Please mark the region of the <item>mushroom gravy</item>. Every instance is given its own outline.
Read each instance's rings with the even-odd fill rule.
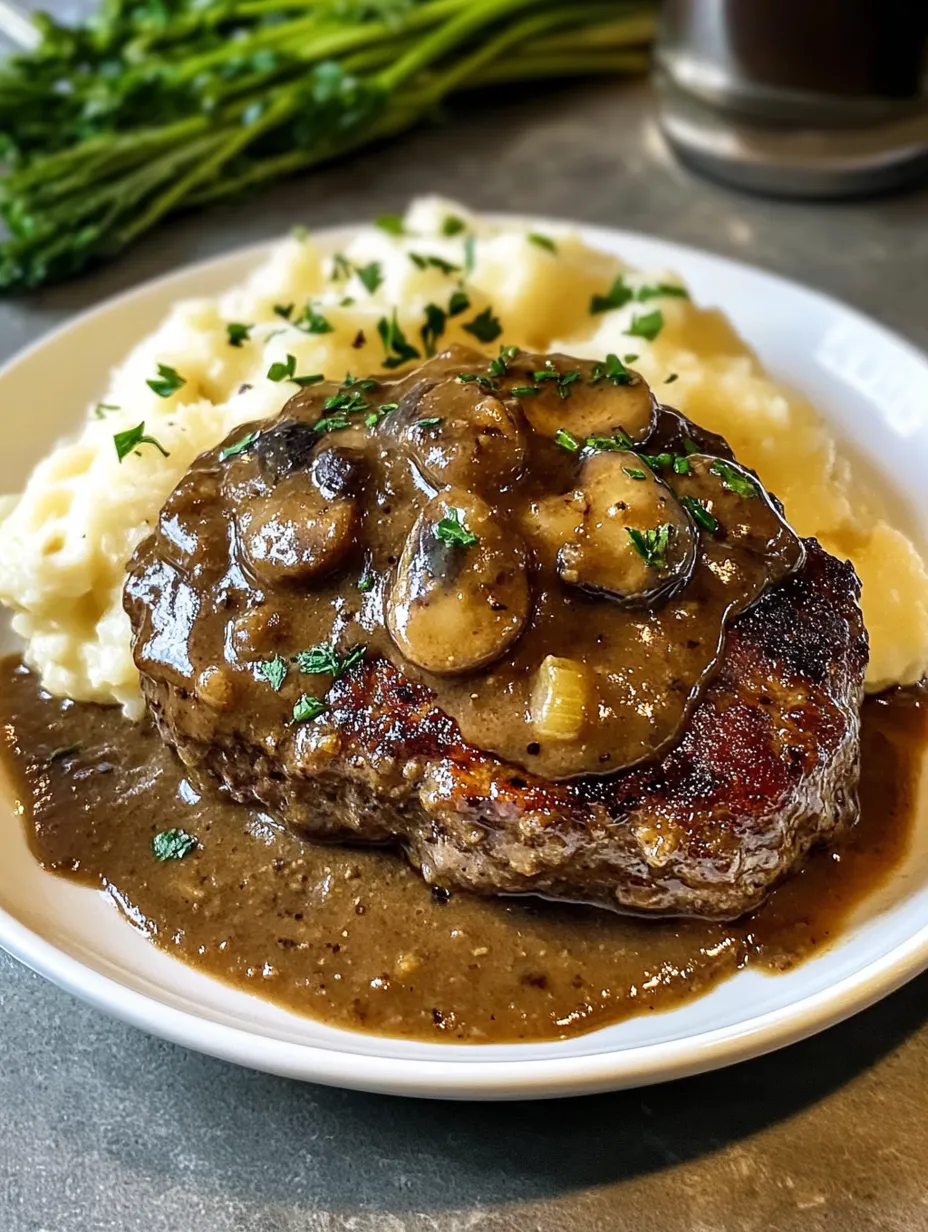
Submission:
[[[727,625],[803,563],[804,548],[756,477],[739,466],[725,443],[654,400],[644,380],[612,355],[603,363],[505,349],[497,359],[456,347],[398,378],[347,379],[341,386],[289,372],[305,385],[274,420],[243,426],[196,460],[165,503],[156,529],[131,562],[125,595],[135,634],[134,657],[142,674],[202,703],[175,717],[185,737],[221,747],[238,739],[244,713],[251,744],[267,751],[293,747],[307,765],[337,739],[325,719],[327,687],[355,653],[389,658],[405,676],[428,686],[469,744],[550,780],[609,773],[655,756],[678,740],[722,653]]]
[[[482,899],[463,894],[435,894],[400,856],[390,850],[324,846],[301,841],[254,810],[219,797],[201,798],[184,777],[181,765],[149,725],[130,724],[117,710],[52,699],[15,659],[0,663],[0,697],[7,769],[11,772],[32,852],[45,868],[108,892],[131,922],[163,949],[208,974],[334,1026],[410,1038],[481,1043],[553,1039],[578,1034],[642,1013],[667,1009],[704,992],[745,965],[769,973],[789,969],[833,940],[854,911],[897,867],[909,844],[923,751],[928,747],[928,702],[922,690],[899,691],[864,702],[860,820],[837,851],[814,853],[804,870],[775,890],[760,911],[735,923],[680,920],[649,921],[533,899]],[[155,860],[151,840],[168,827],[183,827],[199,844],[181,859]]]

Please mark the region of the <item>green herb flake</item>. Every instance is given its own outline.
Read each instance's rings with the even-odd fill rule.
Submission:
[[[352,270],[351,264],[343,254],[339,253],[334,255],[333,260],[333,268],[331,278],[332,281],[342,281],[347,279],[351,276]]]
[[[501,346],[500,351],[498,356],[490,362],[489,369],[491,376],[499,378],[507,374],[509,365],[519,355],[519,348],[515,346]]]
[[[623,471],[626,475],[634,480],[641,481],[646,480],[646,473],[638,468],[628,467],[622,467]]]
[[[557,246],[554,240],[548,236],[538,233],[528,233],[527,240],[538,247],[543,249],[553,255],[557,255]]]
[[[428,303],[425,308],[425,322],[421,328],[420,333],[427,358],[435,355],[438,341],[445,332],[447,317],[445,310],[433,303]]]
[[[591,299],[589,309],[590,315],[596,315],[623,307],[632,300],[634,292],[626,283],[623,274],[619,274],[605,294],[594,294]]]
[[[540,388],[534,384],[529,386],[519,386],[513,387],[510,391],[511,395],[517,397],[525,397],[540,394]]]
[[[421,270],[429,268],[435,268],[448,275],[459,272],[461,267],[434,255],[428,255],[411,252],[407,254],[412,262]]]
[[[297,376],[292,376],[290,379],[301,388],[317,384],[325,380],[324,374],[313,374]]]
[[[627,353],[623,357],[625,364],[631,364],[635,362],[639,359],[639,355],[634,353]]]
[[[483,343],[493,342],[502,332],[501,323],[493,313],[492,308],[488,306],[469,323],[464,324],[462,328]]]
[[[618,428],[613,436],[600,435],[592,435],[587,437],[585,443],[587,448],[597,451],[626,452],[635,449],[632,440],[624,431]]]
[[[580,448],[580,443],[570,432],[560,427],[555,433],[553,438],[555,443],[562,448],[572,453],[578,452]]]
[[[273,312],[284,320],[289,320],[295,307],[294,303],[288,304],[275,304],[273,307]]]
[[[458,235],[466,229],[466,224],[464,220],[458,216],[449,214],[444,217],[442,224],[441,231],[442,235],[449,238]]]
[[[286,357],[286,362],[275,362],[271,364],[267,372],[267,379],[278,383],[284,380],[292,378],[295,374],[296,360],[294,356],[288,353]]]
[[[665,522],[659,527],[641,531],[635,528],[625,527],[633,548],[641,557],[648,567],[660,570],[666,567],[666,555],[670,540],[671,524]]]
[[[270,659],[258,662],[255,666],[259,677],[269,683],[275,692],[279,692],[288,673],[288,665],[285,659],[280,655],[276,655]]]
[[[683,496],[679,498],[681,505],[688,511],[698,525],[710,533],[715,533],[719,528],[719,522],[708,510],[703,502],[691,496]]]
[[[118,459],[120,464],[127,455],[137,449],[140,445],[147,444],[156,447],[165,458],[170,456],[169,452],[152,436],[145,434],[145,426],[144,421],[132,428],[115,434],[113,438]]]
[[[435,526],[435,533],[437,538],[449,546],[466,547],[473,546],[479,542],[478,536],[468,529],[462,519],[461,511],[456,508],[451,508],[447,517],[441,519]]]
[[[432,428],[441,425],[443,422],[443,417],[425,417],[417,421],[416,427],[426,429]]]
[[[362,593],[369,593],[374,589],[376,582],[376,575],[366,566],[357,583],[357,590]]]
[[[80,752],[83,746],[81,742],[76,742],[63,746],[57,747],[50,752],[45,761],[50,764],[66,759]]]
[[[756,483],[725,461],[718,459],[709,467],[711,473],[721,478],[723,488],[741,497],[750,498],[757,496],[757,488]]]
[[[376,226],[388,234],[397,237],[407,234],[402,216],[396,213],[387,213],[380,216],[375,220]]]
[[[673,462],[673,472],[679,475],[689,475],[692,469],[688,458],[682,455],[675,455]]]
[[[151,841],[151,846],[155,859],[161,862],[183,859],[199,845],[196,838],[180,828],[173,828],[156,833]]]
[[[634,376],[616,354],[608,353],[604,362],[593,364],[590,383],[595,385],[605,379],[618,387],[632,383]]]
[[[671,373],[666,379],[664,383],[669,384],[676,382],[678,379],[678,373]]]
[[[105,404],[101,402],[95,405],[94,412],[95,418],[100,419],[104,418],[106,413],[121,410],[120,406],[112,404]]]
[[[685,453],[690,456],[701,452],[700,448],[692,439],[687,437],[688,438],[684,438],[683,445]]]
[[[229,323],[226,327],[229,345],[238,348],[242,346],[244,342],[249,341],[251,331],[254,327],[254,324]]]
[[[487,375],[479,373],[458,373],[456,379],[463,384],[467,384],[476,383],[480,388],[486,392],[493,393],[497,392],[498,387],[495,381]]]
[[[366,652],[366,646],[362,644],[355,645],[344,655],[340,655],[333,645],[321,643],[297,654],[295,658],[299,671],[304,674],[327,674],[336,679],[362,659]]]
[[[420,352],[414,347],[410,345],[397,320],[397,311],[395,307],[390,318],[382,317],[378,323],[377,327],[386,355],[384,362],[384,366],[389,369],[398,367],[412,359],[420,358]]]
[[[292,723],[297,724],[314,720],[327,711],[328,707],[327,703],[323,700],[307,694],[302,694],[293,707],[292,714]]]
[[[628,329],[624,331],[626,335],[644,338],[649,341],[653,341],[660,333],[664,325],[664,319],[660,308],[648,313],[634,316],[631,324]]]
[[[231,445],[225,447],[218,453],[218,459],[221,463],[232,457],[239,455],[251,446],[258,438],[258,432],[254,431],[246,434]]]
[[[462,288],[458,288],[452,294],[449,301],[448,312],[449,318],[457,316],[466,311],[470,308],[470,300],[468,295]]]
[[[303,332],[316,335],[334,332],[334,328],[324,315],[317,310],[311,305],[307,304],[299,318],[292,323]]]
[[[383,280],[382,267],[380,262],[374,261],[365,266],[356,268],[356,274],[368,292],[373,295],[382,284]]]
[[[169,397],[186,384],[186,380],[178,374],[176,370],[169,366],[157,363],[158,378],[147,379],[146,383],[153,392],[160,397],[165,398]]]
[[[654,298],[663,296],[668,297],[689,298],[689,293],[684,287],[674,284],[660,283],[653,286],[642,286],[636,291],[635,298],[641,302],[646,302]]]
[[[464,269],[465,275],[469,277],[474,272],[476,261],[476,238],[472,235],[467,235],[464,241]]]

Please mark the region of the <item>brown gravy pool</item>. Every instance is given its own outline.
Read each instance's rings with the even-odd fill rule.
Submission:
[[[117,710],[51,700],[16,660],[0,661],[0,710],[5,738],[4,758],[19,796],[31,849],[44,868],[108,891],[133,923],[165,951],[231,984],[335,1026],[427,1040],[498,1042],[563,1038],[691,999],[746,965],[768,972],[788,969],[831,941],[856,906],[888,877],[904,855],[910,838],[922,751],[928,737],[928,695],[918,690],[867,700],[863,710],[862,819],[839,852],[818,854],[757,913],[731,925],[698,921],[646,921],[535,900],[483,900],[458,893],[441,902],[397,854],[390,851],[312,845],[282,832],[262,814],[222,800],[199,798],[152,730],[126,723]],[[182,860],[157,863],[150,850],[153,834],[176,825],[199,837],[201,847]]]

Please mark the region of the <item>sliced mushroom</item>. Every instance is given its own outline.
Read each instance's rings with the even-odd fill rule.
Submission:
[[[688,459],[688,473],[668,477],[679,499],[690,511],[699,526],[720,539],[729,557],[733,550],[745,558],[757,558],[769,579],[780,578],[802,565],[805,555],[802,541],[786,521],[772,499],[754,474],[732,460],[694,453]]]
[[[605,594],[627,606],[651,606],[668,598],[688,581],[696,559],[697,537],[692,522],[664,483],[632,452],[603,452],[588,455],[582,464],[574,492],[542,503],[538,524],[543,536],[560,544],[555,565],[562,582],[592,593]]]
[[[318,453],[313,460],[309,475],[295,474],[281,481],[267,495],[255,499],[244,508],[237,522],[237,535],[245,565],[258,579],[267,584],[315,580],[332,572],[354,543],[358,517],[358,504],[355,496],[359,463],[348,451],[329,448]]]
[[[386,600],[386,622],[392,638],[404,656],[423,670],[440,674],[460,674],[484,667],[500,657],[519,638],[530,612],[530,596],[525,548],[515,531],[498,525],[489,506],[480,498],[461,489],[449,489],[431,500],[411,529]]]
[[[507,375],[507,387],[518,391],[534,389],[538,392],[516,394],[526,416],[534,430],[542,435],[553,438],[558,431],[566,431],[582,444],[589,437],[613,437],[624,432],[635,443],[643,441],[651,430],[655,406],[648,385],[640,375],[628,369],[628,379],[618,384],[605,373],[605,365],[572,359],[562,355],[545,356],[520,356]]]

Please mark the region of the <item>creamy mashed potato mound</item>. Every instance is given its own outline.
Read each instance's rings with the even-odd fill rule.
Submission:
[[[841,455],[832,436],[808,404],[771,380],[722,314],[679,294],[651,292],[681,283],[670,271],[637,271],[588,246],[573,231],[550,229],[542,242],[520,229],[491,224],[454,203],[431,198],[412,203],[399,236],[374,226],[361,230],[336,261],[305,237],[282,240],[244,285],[217,298],[184,302],[115,369],[101,404],[89,408],[77,436],[61,443],[36,467],[22,494],[0,504],[0,600],[14,609],[14,628],[26,641],[26,658],[51,692],[81,700],[120,703],[132,717],[143,712],[121,595],[125,563],[156,520],[161,505],[197,454],[215,445],[238,424],[274,415],[297,386],[267,379],[270,366],[294,356],[296,376],[320,372],[334,379],[380,371],[386,354],[377,324],[395,314],[407,340],[424,354],[421,332],[427,304],[448,308],[452,294],[463,284],[470,307],[449,318],[440,343],[478,344],[467,326],[489,308],[503,332],[483,349],[494,355],[501,343],[598,359],[614,351],[642,373],[660,398],[729,440],[736,454],[783,500],[788,518],[802,535],[816,535],[830,552],[851,558],[864,584],[862,605],[871,640],[870,689],[920,679],[928,662],[928,574],[912,541],[890,523],[877,483]],[[619,273],[631,288],[651,288],[621,307],[591,315],[591,296],[605,294]],[[144,444],[119,462],[113,437],[142,423],[170,456]],[[166,398],[148,387],[160,364],[175,370],[184,383]],[[659,310],[664,322],[652,340],[632,333],[634,320]],[[317,333],[295,324],[307,303],[315,310]],[[241,346],[229,343],[229,323],[252,326]]]

